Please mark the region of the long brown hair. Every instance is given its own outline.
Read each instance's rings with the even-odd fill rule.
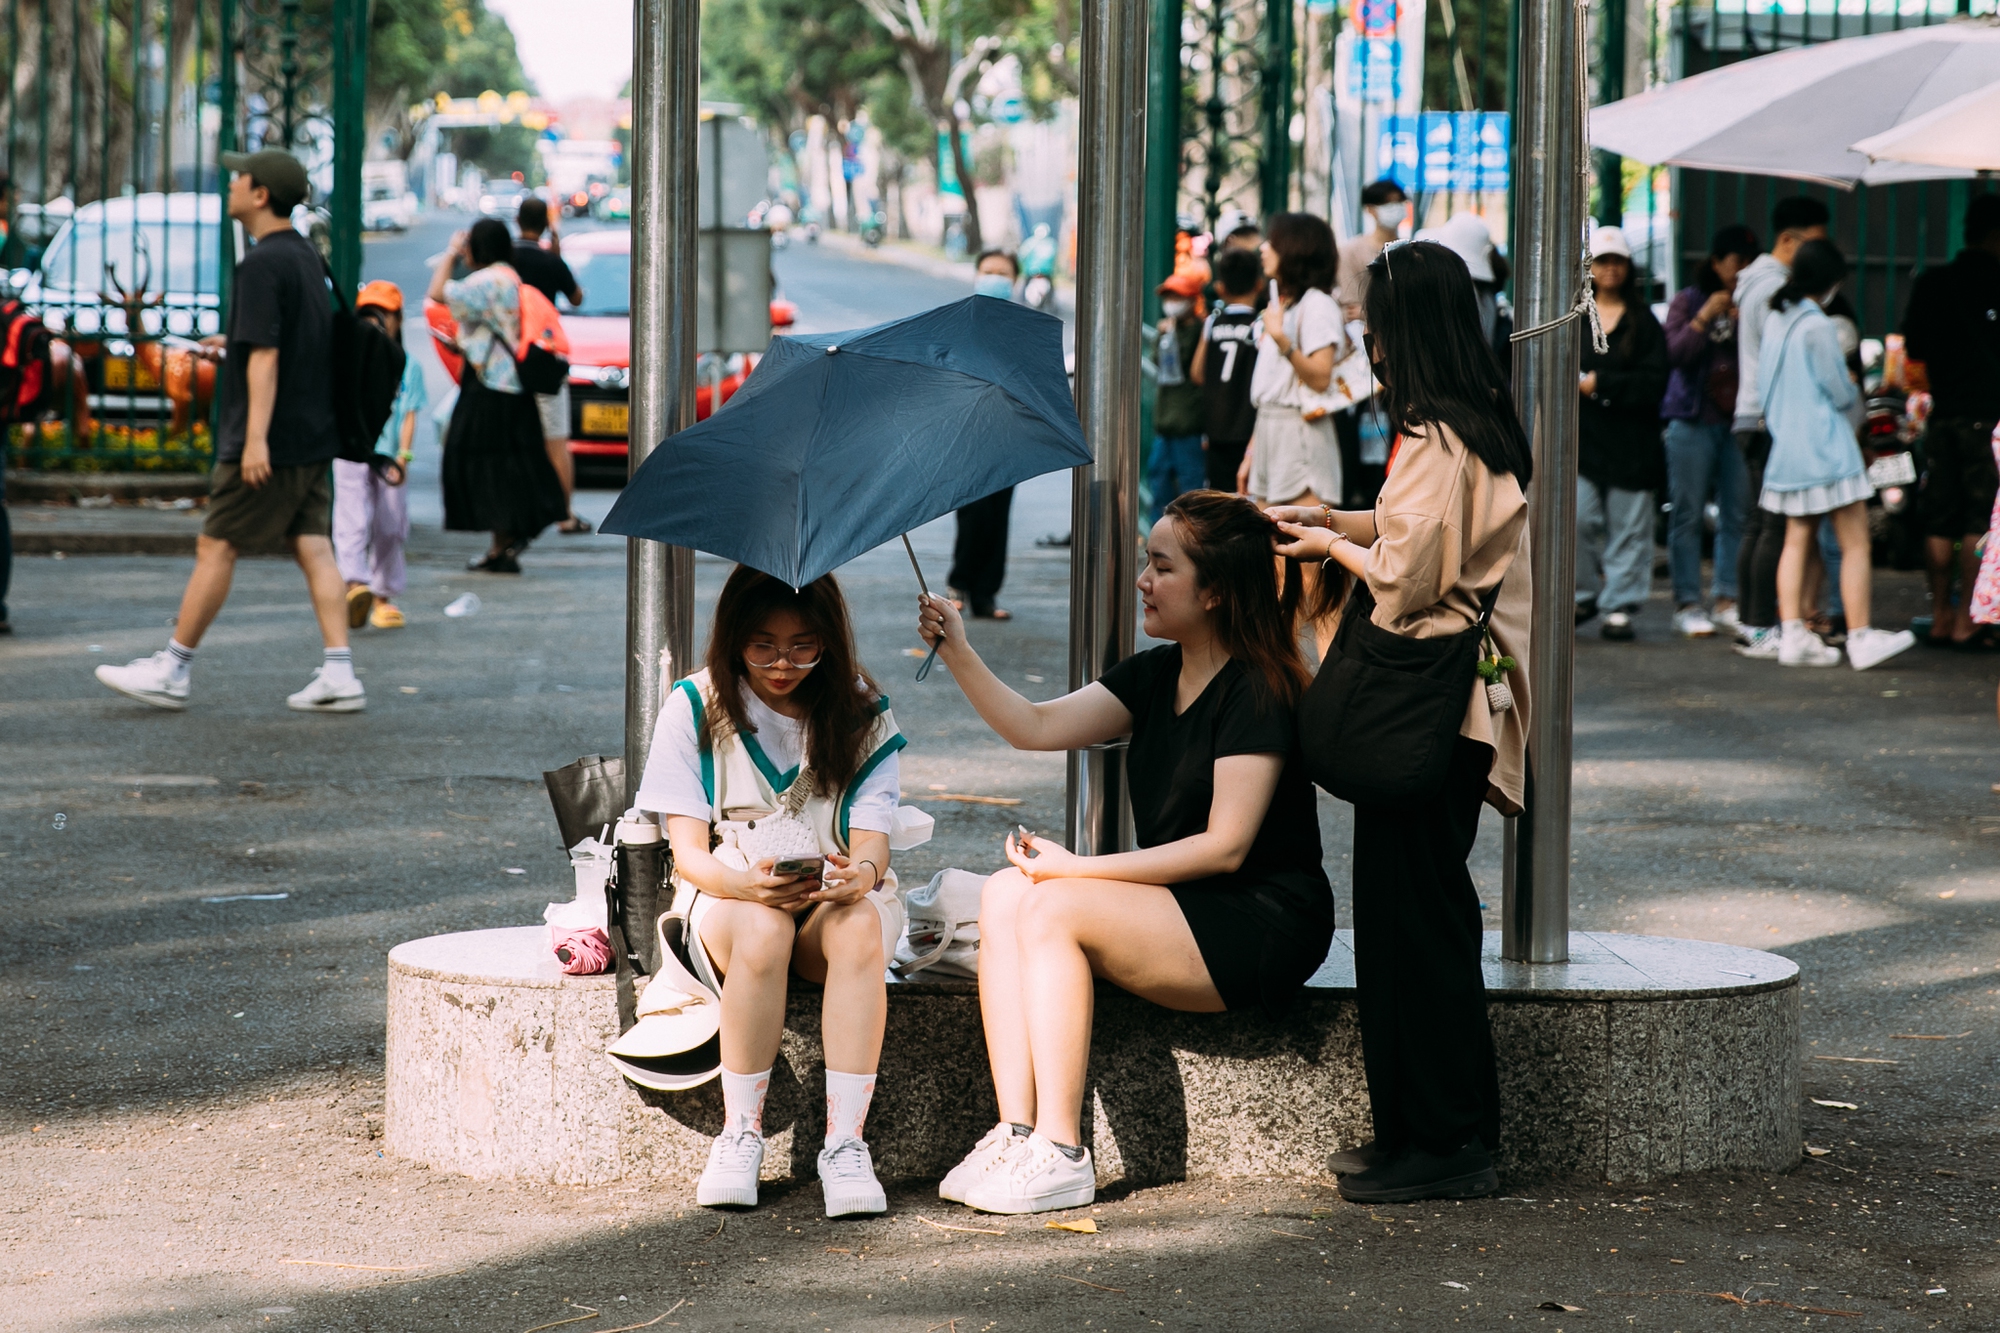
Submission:
[[[867,757],[861,752],[870,726],[877,713],[882,692],[858,661],[847,606],[836,579],[828,574],[795,591],[781,580],[741,564],[729,576],[718,599],[706,657],[712,687],[719,709],[705,716],[703,744],[711,746],[724,734],[724,722],[738,734],[754,733],[742,696],[748,670],[742,655],[750,639],[774,613],[792,611],[821,642],[821,657],[794,693],[805,706],[805,759],[815,794],[832,797],[850,783]]]
[[[1245,497],[1205,489],[1181,493],[1163,512],[1175,520],[1178,537],[1194,568],[1199,589],[1217,594],[1220,603],[1211,614],[1216,639],[1228,656],[1259,677],[1275,698],[1289,706],[1304,691],[1310,679],[1295,637],[1302,577],[1296,561],[1283,561],[1282,585],[1273,575],[1272,545],[1281,536],[1274,522]]]

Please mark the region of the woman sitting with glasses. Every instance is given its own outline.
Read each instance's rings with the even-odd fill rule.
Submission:
[[[887,1202],[861,1134],[875,1082],[886,1017],[885,967],[903,922],[888,853],[899,793],[897,753],[904,745],[884,696],[857,661],[847,607],[834,577],[826,575],[800,589],[739,565],[718,598],[705,668],[674,685],[656,726],[636,806],[662,814],[673,855],[676,911],[687,916],[693,973],[721,996],[720,1047],[725,1123],[697,1187],[699,1205],[755,1206],[764,1151],[761,1117],[784,1022],[789,973],[823,986],[822,1038],[826,1064],[827,1130],[818,1165],[828,1216],[884,1212]]]

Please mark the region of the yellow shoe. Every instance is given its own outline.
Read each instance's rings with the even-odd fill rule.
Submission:
[[[375,602],[368,622],[376,629],[386,630],[404,627],[406,622],[403,613],[386,599]]]
[[[346,597],[349,629],[359,629],[368,619],[374,599],[372,592],[366,585],[349,588]]]

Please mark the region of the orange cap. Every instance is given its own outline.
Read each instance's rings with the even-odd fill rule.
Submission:
[[[354,305],[356,309],[372,306],[400,314],[403,309],[403,296],[400,288],[394,283],[384,280],[375,280],[367,283],[362,287],[355,300]]]
[[[1163,294],[1192,298],[1200,295],[1211,277],[1207,264],[1194,260],[1178,270],[1161,283],[1158,290]]]

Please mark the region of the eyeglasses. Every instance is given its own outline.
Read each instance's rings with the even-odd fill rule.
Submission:
[[[744,649],[744,660],[752,666],[762,669],[775,669],[781,662],[793,669],[808,670],[816,666],[824,652],[820,644],[796,645],[788,650],[781,651],[771,644],[751,644]]]

